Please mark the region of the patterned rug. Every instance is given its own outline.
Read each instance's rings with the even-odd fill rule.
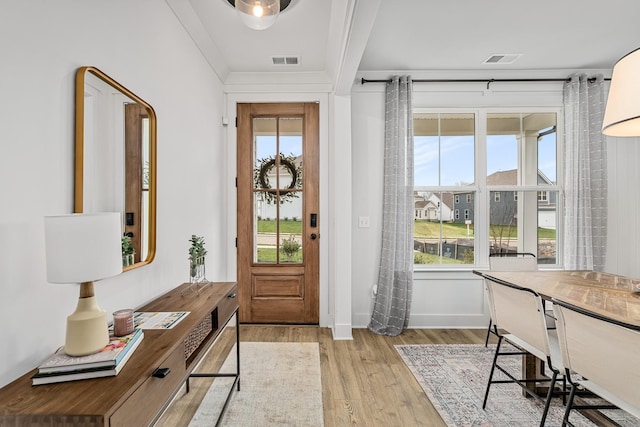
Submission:
[[[324,426],[323,417],[322,390],[320,372],[319,343],[282,343],[240,342],[241,366],[240,391],[235,390],[220,425],[226,427],[269,426],[320,427]],[[215,380],[205,396],[189,426],[194,427],[212,426],[217,418],[230,386],[233,380],[222,378]],[[220,372],[235,372],[236,362],[234,346]]]
[[[482,410],[482,403],[496,346],[486,348],[482,345],[396,345],[396,349],[421,386],[432,403],[448,426],[538,426],[544,406],[534,399],[529,399],[522,396],[521,388],[515,384],[493,384],[490,390],[486,410]],[[561,426],[564,410],[561,398],[553,398],[546,422],[546,426]],[[517,378],[521,375],[521,356],[500,356],[499,363]],[[639,420],[620,410],[605,411],[609,417],[623,426],[640,426]],[[595,426],[576,411],[572,411],[570,420],[577,426]],[[502,373],[495,373],[495,379],[507,379]]]

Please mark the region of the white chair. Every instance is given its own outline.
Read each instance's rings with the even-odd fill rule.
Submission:
[[[563,302],[554,300],[553,310],[556,316],[557,329],[562,359],[566,371],[565,375],[572,386],[562,426],[571,425],[569,418],[572,409],[594,409],[612,407],[609,405],[574,405],[574,398],[577,390],[581,387],[588,390],[628,413],[640,418],[640,371],[638,367],[638,357],[640,353],[640,332],[638,327],[614,321]]]
[[[540,426],[544,426],[550,403],[558,377],[562,369],[557,338],[554,330],[547,330],[543,301],[541,297],[531,289],[523,288],[509,283],[486,280],[490,313],[495,324],[498,341],[483,402],[483,410],[486,406],[491,385],[497,383],[508,383],[513,382],[519,384],[527,394],[538,399],[542,398],[527,388],[527,384],[531,382],[539,383],[549,381],[549,386],[544,405]],[[506,355],[523,355],[528,353],[532,354],[539,359],[545,362],[552,374],[551,379],[518,379],[504,369],[499,363],[499,357]],[[503,339],[523,351],[501,351]],[[496,368],[505,374],[510,380],[493,380],[494,373]],[[563,397],[565,383],[563,377]],[[504,335],[500,330],[508,331]]]
[[[491,271],[533,271],[538,269],[537,260],[534,254],[528,253],[517,253],[513,254],[492,254],[489,259],[489,267]],[[493,323],[493,319],[490,318],[489,324],[485,340],[485,347],[487,347],[490,335],[491,334],[497,335],[496,327]],[[486,290],[486,282],[485,284],[485,292]]]

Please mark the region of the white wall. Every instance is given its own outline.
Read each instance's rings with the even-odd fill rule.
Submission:
[[[225,203],[226,149],[221,119],[224,108],[222,85],[164,1],[152,0],[56,0],[3,0],[0,13],[0,50],[3,56],[0,68],[0,281],[0,387],[33,368],[64,341],[65,317],[74,310],[79,289],[78,285],[52,285],[46,281],[43,227],[43,216],[53,214],[71,213],[73,209],[74,101],[74,76],[77,68],[84,65],[96,66],[152,105],[158,115],[158,175],[157,256],[152,264],[97,283],[96,292],[99,303],[108,313],[121,308],[138,306],[184,281],[188,276],[187,257],[188,239],[193,234],[204,235],[209,253],[207,257],[207,279],[227,280],[226,242],[227,234]]]

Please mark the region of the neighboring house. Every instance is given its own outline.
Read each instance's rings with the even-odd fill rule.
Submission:
[[[516,191],[490,191],[490,216],[492,224],[499,225],[517,225],[517,199],[518,195]],[[549,191],[538,191],[538,227],[556,229],[556,214],[557,192]],[[454,197],[454,223],[464,223],[469,219],[473,220],[474,203],[473,198],[475,193],[456,193]],[[503,171],[499,171],[487,176],[487,186],[517,185],[517,169]],[[540,171],[538,171],[538,184],[554,185],[554,183]]]
[[[452,203],[453,197],[451,193],[441,193],[442,199],[435,193],[424,193],[414,192],[414,220],[443,221],[448,222],[452,221],[453,217]]]
[[[465,225],[466,221],[473,221],[474,215],[474,193],[453,193],[453,204],[454,208],[453,215],[453,223],[461,223]]]

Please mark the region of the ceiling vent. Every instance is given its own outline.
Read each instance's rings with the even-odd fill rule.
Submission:
[[[273,56],[272,59],[273,65],[298,65],[299,63],[299,57],[295,56]]]
[[[521,54],[493,54],[482,63],[484,64],[512,64],[523,55]]]

